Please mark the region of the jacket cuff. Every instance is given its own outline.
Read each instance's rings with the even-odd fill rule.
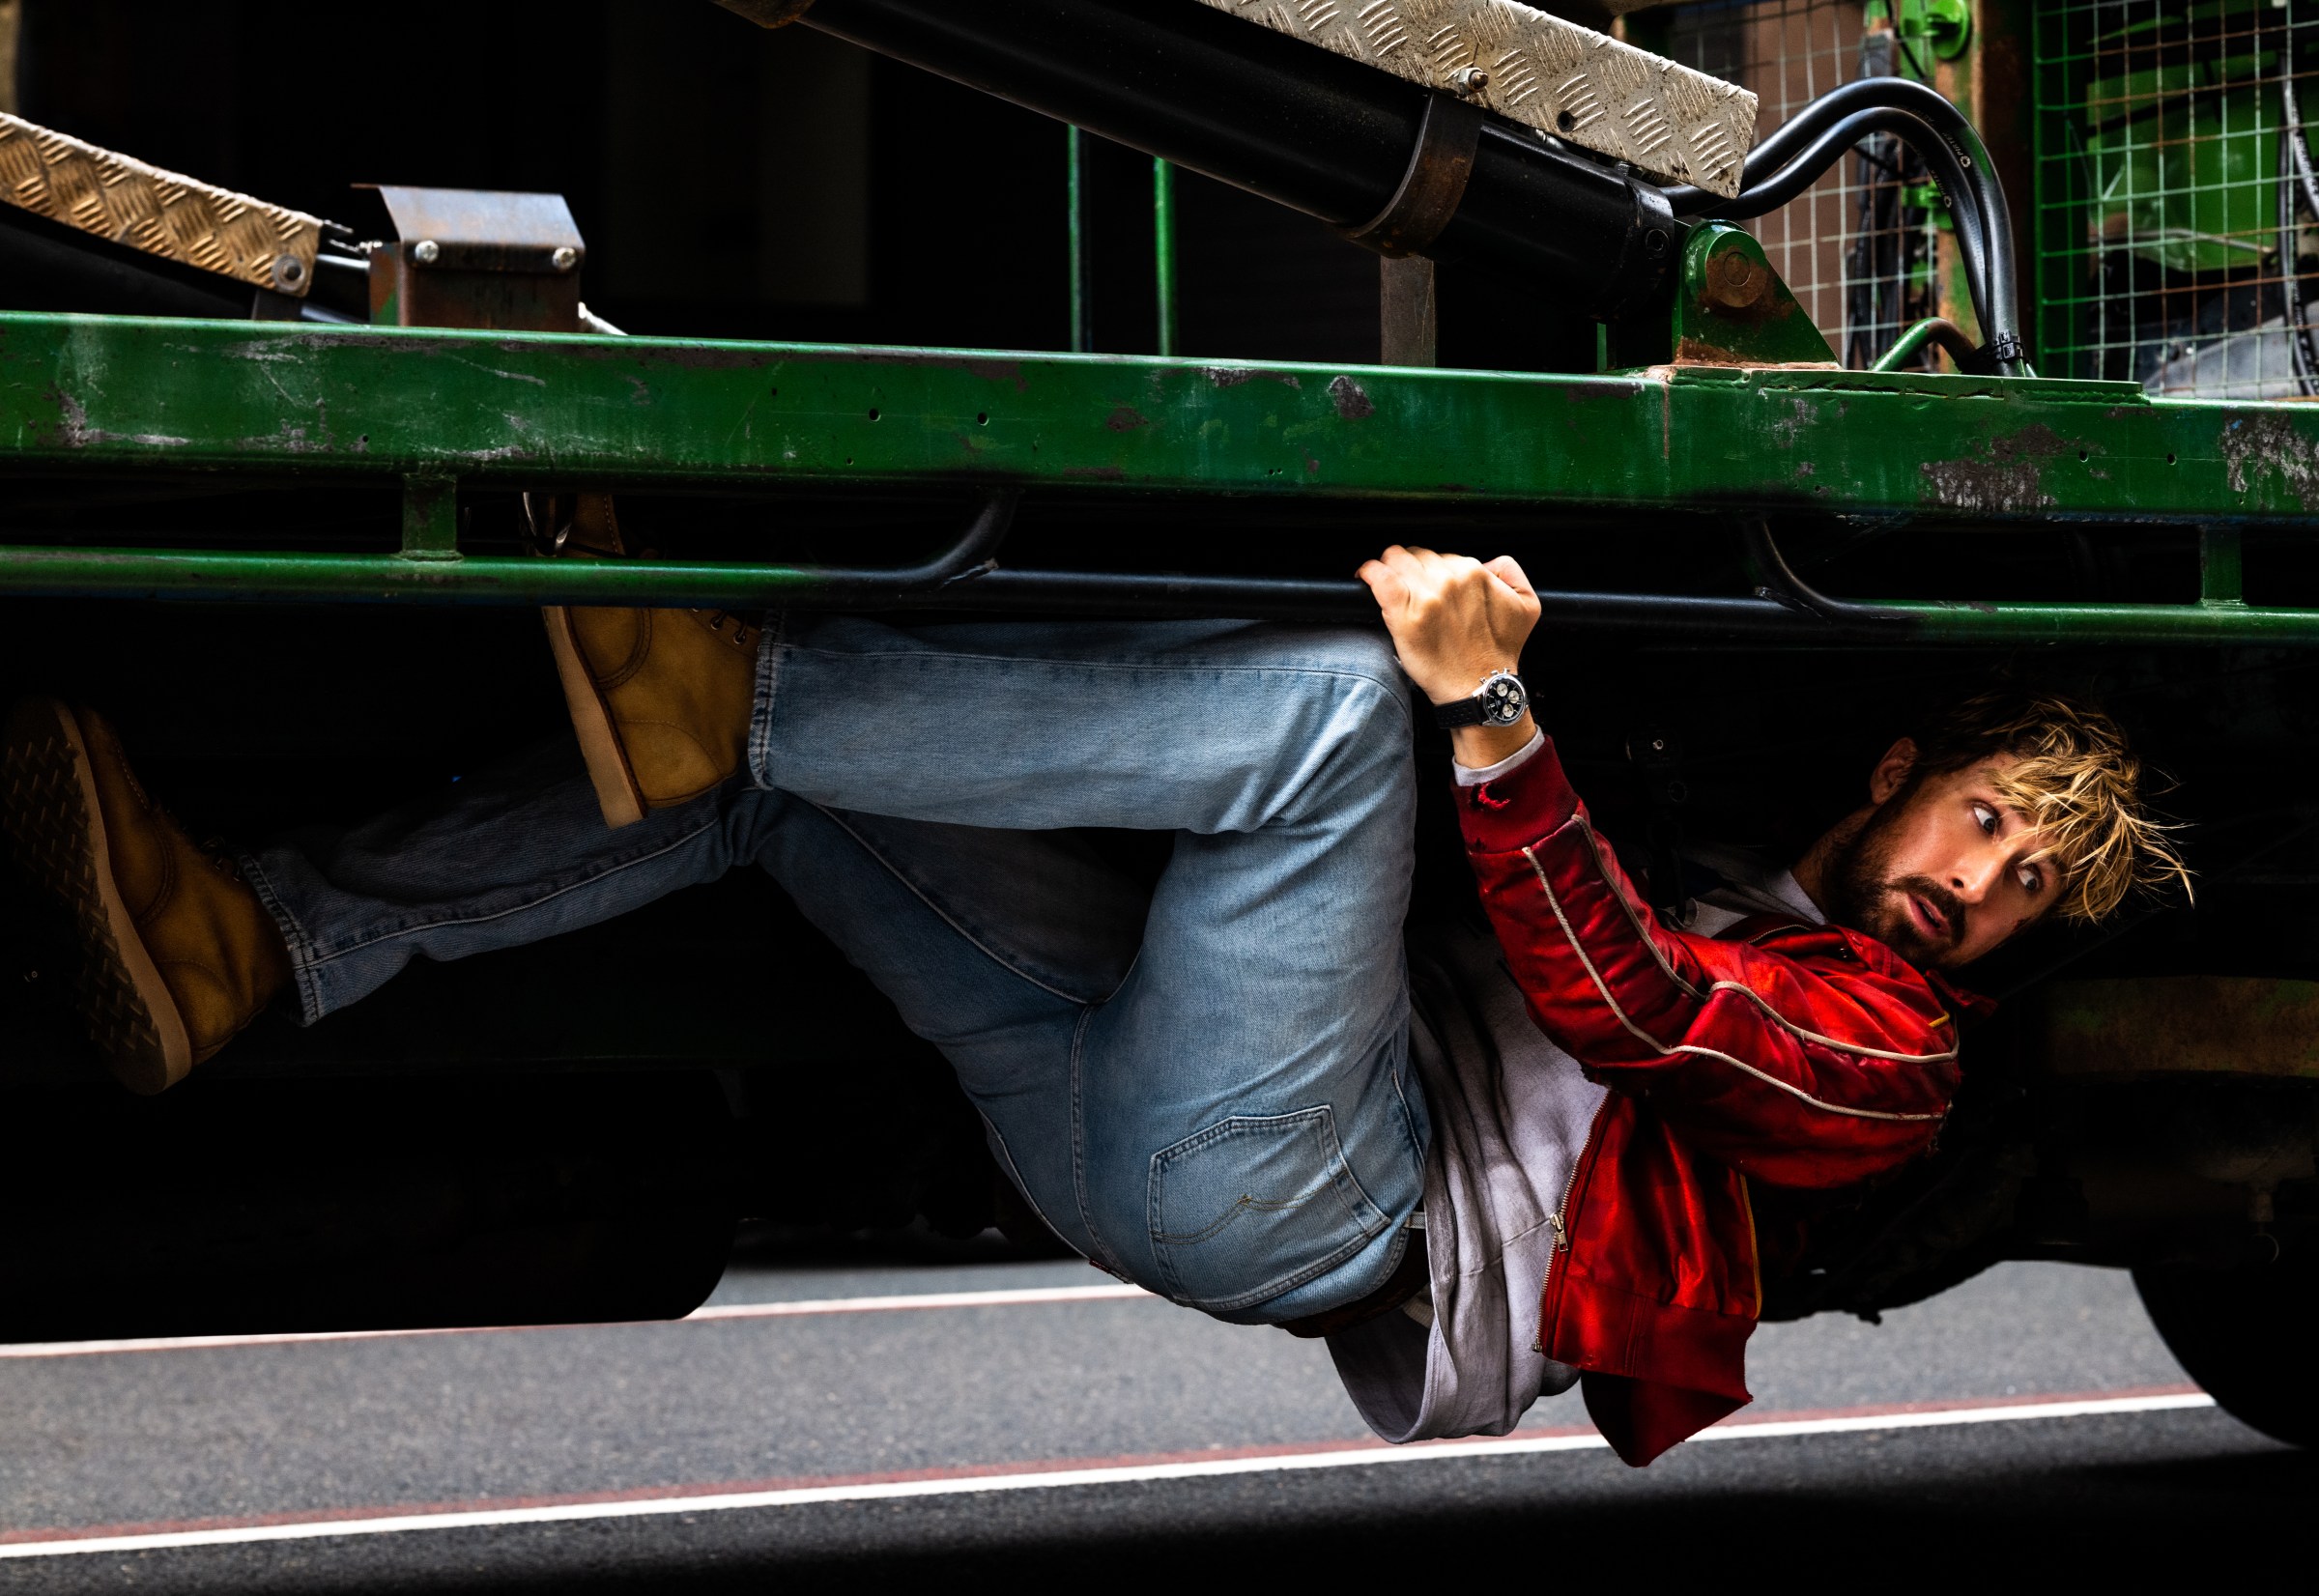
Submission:
[[[1512,771],[1481,784],[1456,789],[1457,807],[1470,853],[1512,853],[1538,841],[1568,822],[1579,807],[1578,796],[1570,784],[1551,737],[1532,755]]]

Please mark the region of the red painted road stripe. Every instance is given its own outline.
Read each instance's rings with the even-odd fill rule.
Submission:
[[[645,1488],[633,1491],[351,1508],[224,1519],[0,1531],[0,1559],[243,1544],[269,1541],[484,1527],[836,1502],[1124,1483],[1598,1449],[1605,1443],[1589,1430],[1529,1430],[1502,1439],[1387,1447],[1369,1439],[1190,1452]],[[2190,1386],[2076,1395],[1903,1403],[1728,1420],[1697,1438],[1694,1443],[2032,1420],[2121,1415],[2208,1408],[2212,1400]]]

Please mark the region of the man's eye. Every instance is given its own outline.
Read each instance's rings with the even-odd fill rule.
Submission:
[[[2020,884],[2025,891],[2033,895],[2042,891],[2044,880],[2043,872],[2032,867],[2023,867],[2018,872]]]
[[[1974,804],[1973,812],[1977,822],[1986,835],[1994,835],[1998,829],[1999,817],[1996,812],[1990,807],[1981,804]]]

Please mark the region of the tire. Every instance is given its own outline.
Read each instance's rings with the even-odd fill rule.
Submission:
[[[2227,1270],[2147,1268],[2134,1270],[2135,1285],[2159,1333],[2187,1373],[2235,1418],[2276,1439],[2300,1446],[2319,1446],[2319,1356],[2314,1356],[2313,1326],[2319,1324],[2319,1265],[2308,1251],[2267,1268]]]

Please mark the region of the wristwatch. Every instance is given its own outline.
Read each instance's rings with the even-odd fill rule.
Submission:
[[[1483,726],[1509,727],[1520,721],[1528,706],[1527,689],[1515,673],[1501,669],[1488,674],[1472,697],[1432,705],[1436,724],[1445,728]]]

